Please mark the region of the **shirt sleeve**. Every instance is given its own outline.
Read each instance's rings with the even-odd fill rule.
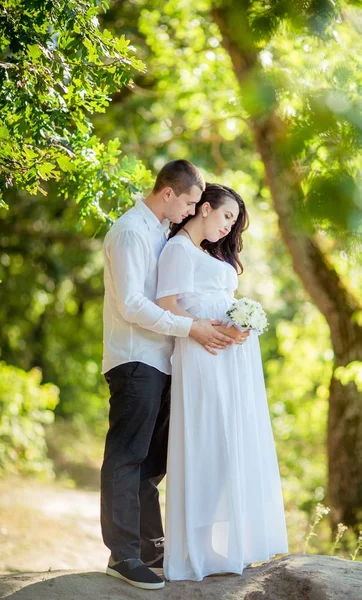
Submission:
[[[158,266],[158,281],[156,299],[173,295],[181,296],[186,293],[194,293],[194,265],[188,252],[181,243],[166,243],[166,244],[160,256]]]
[[[144,289],[148,265],[148,251],[141,237],[136,231],[120,231],[114,238],[110,240],[106,250],[115,287],[117,305],[120,313],[124,319],[131,323],[135,323],[141,327],[162,335],[171,335],[179,337],[188,337],[193,322],[191,318],[175,315],[169,311],[164,310],[146,297]]]

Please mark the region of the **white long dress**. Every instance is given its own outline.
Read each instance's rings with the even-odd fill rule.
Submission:
[[[280,478],[266,395],[258,336],[253,331],[244,345],[233,345],[213,356],[191,338],[176,338],[172,364],[171,409],[167,469],[164,573],[168,580],[200,580],[213,573],[228,572],[242,574],[245,565],[268,559],[276,554],[288,552],[286,527]],[[159,261],[157,298],[177,294],[180,306],[195,316],[224,320],[226,311],[233,301],[238,282],[235,269],[229,264],[212,257],[199,249],[186,236],[176,236],[167,242]]]

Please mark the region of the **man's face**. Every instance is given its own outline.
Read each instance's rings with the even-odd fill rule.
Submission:
[[[173,224],[181,223],[187,216],[195,214],[196,205],[199,201],[201,197],[202,191],[198,186],[194,185],[188,193],[183,193],[178,196],[171,190],[167,204],[166,214],[166,218],[170,220]]]

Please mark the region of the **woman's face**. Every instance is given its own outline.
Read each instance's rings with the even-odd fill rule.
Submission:
[[[205,239],[213,243],[214,243],[224,237],[230,232],[238,217],[239,213],[239,208],[238,203],[233,198],[225,197],[222,205],[216,209],[212,209],[208,202],[201,207],[201,214],[207,212],[207,217],[203,219],[204,223]]]

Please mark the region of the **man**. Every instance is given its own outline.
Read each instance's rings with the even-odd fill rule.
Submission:
[[[170,396],[170,359],[173,347],[173,336],[190,336],[213,353],[234,341],[217,332],[211,320],[196,320],[171,314],[155,304],[157,280],[157,261],[166,239],[169,222],[180,223],[186,216],[195,214],[195,207],[205,187],[203,177],[195,166],[184,160],[176,160],[165,165],[158,175],[152,192],[117,220],[106,235],[104,244],[105,262],[104,280],[105,286],[104,313],[104,352],[102,370],[110,390],[109,430],[106,439],[104,459],[101,475],[101,523],[104,542],[111,552],[107,573],[140,588],[157,589],[164,586],[164,582],[150,567],[163,567],[163,532],[157,486],[165,475],[166,465]]]

